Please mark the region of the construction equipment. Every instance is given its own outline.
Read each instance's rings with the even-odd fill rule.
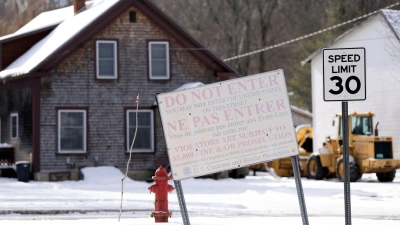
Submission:
[[[307,162],[309,156],[313,151],[313,140],[312,142],[313,134],[313,130],[310,124],[298,125],[295,130],[299,148],[299,154],[298,158],[300,167],[300,172],[302,177],[307,177],[307,172],[306,168]],[[278,177],[288,177],[293,176],[293,172],[291,159],[292,158],[288,157],[264,163],[250,166],[250,169],[253,170],[254,176],[256,173],[256,171],[265,171],[270,172],[273,176]]]
[[[349,159],[350,181],[355,182],[361,177],[363,173],[376,173],[377,177],[380,182],[392,182],[395,176],[396,169],[400,167],[400,160],[393,160],[393,148],[392,137],[384,136],[378,136],[378,131],[377,129],[379,122],[376,125],[375,130],[373,130],[373,114],[370,112],[363,114],[355,112],[349,115],[348,120],[349,125],[348,129],[349,139]],[[323,143],[323,147],[318,150],[320,154],[314,154],[310,155],[307,164],[308,177],[319,180],[329,177],[336,176],[339,180],[343,181],[344,177],[344,169],[343,148],[342,144],[343,140],[342,115],[337,115],[339,123],[336,130],[338,139],[327,138],[325,143]]]

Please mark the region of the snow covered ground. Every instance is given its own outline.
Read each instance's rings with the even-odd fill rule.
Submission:
[[[45,225],[50,224],[65,225],[102,224],[154,224],[154,219],[149,216],[150,212],[154,210],[154,193],[150,194],[148,188],[152,183],[133,181],[127,178],[124,183],[124,192],[123,213],[120,223],[118,219],[121,194],[121,179],[123,175],[120,171],[112,167],[96,167],[82,169],[85,179],[80,181],[48,182],[37,182],[31,181],[27,183],[19,182],[15,179],[0,178],[0,223],[10,225]],[[267,173],[258,172],[256,176],[249,175],[244,179],[225,179],[221,180],[203,179],[190,179],[181,181],[190,218],[191,225],[260,224],[302,224],[294,178],[282,178],[277,180]],[[374,174],[365,174],[359,182],[351,183],[352,225],[367,225],[371,224],[400,225],[400,170],[398,170],[394,183],[379,183]],[[345,224],[344,213],[344,184],[334,179],[320,181],[310,180],[303,178],[302,182],[305,194],[306,205],[310,224],[322,224],[327,225]],[[169,197],[169,208],[174,214],[168,221],[172,224],[183,224],[175,190]]]

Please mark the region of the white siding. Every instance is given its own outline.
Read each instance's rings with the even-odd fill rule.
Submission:
[[[369,20],[334,44],[328,48],[364,47],[366,50],[366,67],[367,99],[364,101],[349,101],[349,112],[366,112],[370,110],[375,114],[374,119],[374,126],[379,121],[378,131],[380,136],[392,136],[394,140],[394,157],[400,160],[400,72],[400,48],[399,41],[394,35],[380,14],[373,19]],[[323,82],[322,53],[312,59],[311,65],[312,79],[312,93],[313,115],[314,139],[314,152],[320,147],[325,140],[326,136],[334,137],[335,131],[332,126],[332,121],[335,117],[335,113],[341,113],[342,109],[341,102],[324,102],[323,97]]]

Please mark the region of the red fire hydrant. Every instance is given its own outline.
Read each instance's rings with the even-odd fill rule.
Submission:
[[[150,191],[150,193],[153,192],[155,193],[155,211],[153,211],[150,215],[155,218],[155,222],[168,222],[168,217],[172,217],[172,212],[168,212],[168,192],[171,192],[170,193],[174,190],[173,186],[168,184],[168,180],[170,179],[167,172],[163,167],[164,166],[160,166],[156,171],[154,176],[151,178],[156,182],[148,188]]]

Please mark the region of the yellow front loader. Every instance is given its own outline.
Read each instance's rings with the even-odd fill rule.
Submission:
[[[313,130],[311,125],[305,124],[297,126],[295,130],[299,148],[299,156],[298,156],[300,168],[300,172],[302,177],[307,177],[306,165],[309,156],[313,151],[313,140],[312,142],[313,134]],[[266,163],[258,164],[250,166],[250,169],[253,170],[255,176],[256,171],[267,171],[274,174],[274,176],[287,177],[293,176],[293,172],[291,159],[290,157],[284,158],[272,161]]]
[[[375,173],[379,181],[384,182],[392,182],[395,176],[396,169],[400,167],[400,160],[393,160],[393,144],[392,137],[384,136],[378,136],[377,123],[374,131],[373,126],[373,114],[370,112],[362,114],[355,112],[349,115],[348,119],[349,149],[350,182],[355,182],[361,177],[363,173]],[[339,123],[336,128],[338,139],[332,139],[328,137],[322,147],[318,151],[319,154],[311,154],[307,162],[307,167],[308,177],[319,180],[329,177],[336,176],[339,180],[343,180],[344,176],[343,141],[342,115],[337,115]]]

